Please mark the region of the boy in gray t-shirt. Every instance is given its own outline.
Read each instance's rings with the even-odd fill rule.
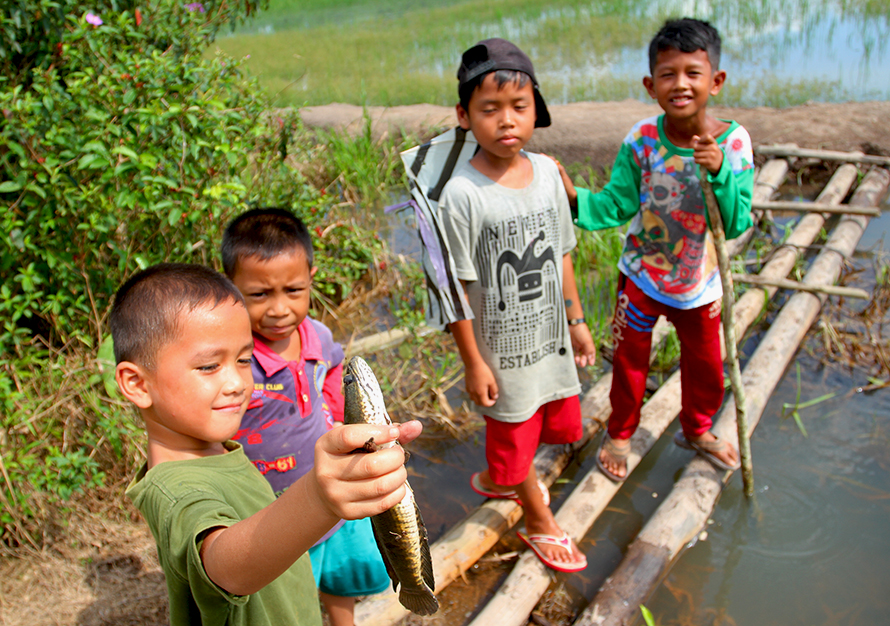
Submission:
[[[474,317],[449,324],[464,363],[467,392],[485,416],[487,469],[472,476],[473,491],[490,497],[520,499],[526,514],[526,532],[518,535],[546,565],[558,571],[573,572],[586,568],[586,557],[557,525],[549,506],[549,495],[536,476],[532,459],[539,443],[571,443],[582,435],[577,367],[594,363],[594,343],[582,315],[570,252],[576,245],[568,203],[557,166],[550,158],[522,151],[536,127],[549,126],[550,118],[528,57],[513,44],[501,39],[488,39],[465,51],[458,74],[460,102],[456,108],[461,127],[472,131],[480,147],[474,158],[458,169],[443,190],[439,209],[457,273],[467,292]]]

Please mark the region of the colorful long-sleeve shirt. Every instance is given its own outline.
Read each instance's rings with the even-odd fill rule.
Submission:
[[[699,176],[699,167],[694,161],[692,149],[676,147],[668,140],[663,128],[664,115],[639,121],[626,136],[616,158],[609,183],[598,194],[579,188],[575,224],[589,231],[619,226],[631,221],[618,269],[656,301],[681,309],[691,309],[717,300],[722,294],[716,252],[708,227],[707,212]],[[751,206],[754,173],[751,140],[746,130],[734,121],[729,121],[730,127],[716,139],[725,156],[718,174],[708,176],[718,202],[727,239],[738,237],[752,225]]]

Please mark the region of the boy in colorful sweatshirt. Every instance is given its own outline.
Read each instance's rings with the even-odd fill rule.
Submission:
[[[620,276],[615,317],[612,328],[615,348],[613,382],[610,396],[613,412],[596,461],[602,472],[617,482],[626,478],[630,438],[638,426],[648,372],[652,329],[659,314],[674,324],[681,344],[682,430],[674,439],[678,446],[694,449],[722,470],[738,468],[738,453],[732,445],[710,433],[712,418],[723,401],[723,373],[719,337],[722,288],[713,240],[710,236],[699,168],[704,167],[720,208],[727,239],[737,237],[751,226],[751,202],[754,170],[750,136],[739,123],[715,118],[706,111],[709,97],[719,94],[727,75],[719,69],[720,35],[708,22],[686,18],[667,22],[649,44],[650,74],[642,82],[663,110],[663,114],[640,121],[628,133],[615,160],[610,181],[599,194],[572,187],[563,174],[577,226],[589,230],[605,229],[631,222],[619,264]]]

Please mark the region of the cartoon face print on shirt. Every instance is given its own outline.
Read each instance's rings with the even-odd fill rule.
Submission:
[[[697,284],[703,274],[700,264],[707,229],[705,220],[703,203],[697,200],[701,197],[699,181],[691,170],[672,174],[656,171],[646,173],[642,179],[641,194],[644,209],[640,215],[642,230],[631,236],[636,252],[634,262],[639,264],[665,293],[683,293]]]
[[[564,349],[562,345],[564,321],[558,314],[564,310],[561,279],[561,252],[554,249],[559,224],[556,209],[545,209],[524,217],[512,217],[487,225],[481,235],[476,251],[476,266],[480,275],[483,311],[479,318],[482,338],[496,354],[512,354],[526,362],[533,362]]]

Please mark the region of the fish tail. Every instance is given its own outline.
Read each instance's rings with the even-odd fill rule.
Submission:
[[[399,601],[408,610],[418,615],[431,615],[437,612],[439,608],[438,600],[428,587],[408,589],[403,585],[400,590],[399,595]]]

